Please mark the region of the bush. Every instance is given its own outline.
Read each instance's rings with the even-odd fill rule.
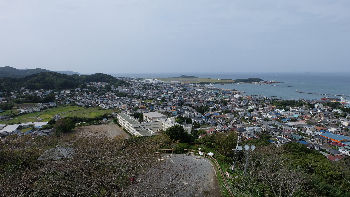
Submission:
[[[55,119],[52,119],[48,121],[48,124],[51,125],[55,125],[56,121]]]
[[[234,132],[231,132],[227,133],[219,133],[211,135],[208,135],[198,140],[198,144],[199,143],[205,146],[210,149],[214,149],[217,152],[226,157],[231,158],[233,157],[235,152],[234,149],[236,148],[237,142],[237,134]]]
[[[70,132],[74,129],[75,125],[75,122],[71,119],[73,118],[64,118],[62,119],[61,119],[56,122],[54,127],[56,131],[56,133],[66,133]]]
[[[190,147],[189,144],[185,143],[178,143],[174,148],[174,153],[178,154],[182,154],[188,152],[184,149],[188,149]]]

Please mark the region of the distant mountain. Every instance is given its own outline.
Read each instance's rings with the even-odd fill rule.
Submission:
[[[63,74],[71,75],[75,74],[79,74],[79,73],[71,71],[52,71],[45,69],[38,68],[32,69],[18,69],[8,66],[4,66],[6,67],[0,67],[0,78],[20,78],[44,72],[55,72]]]
[[[107,82],[113,85],[126,85],[127,82],[118,79],[112,76],[105,74],[100,73],[89,75],[70,75],[62,74],[54,72],[43,72],[20,78],[4,78],[0,80],[0,90],[15,90],[23,87],[29,89],[35,90],[40,89],[48,89],[57,90],[68,89],[72,89],[80,87],[84,87],[85,83],[90,82]]]

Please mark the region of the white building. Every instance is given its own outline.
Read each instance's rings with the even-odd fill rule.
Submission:
[[[347,127],[348,126],[350,125],[350,121],[342,121],[341,123],[342,125]]]
[[[146,122],[157,121],[168,118],[165,115],[158,112],[150,112],[148,113],[144,113],[143,115],[144,119]]]
[[[8,125],[4,127],[4,128],[0,130],[0,134],[3,133],[3,134],[8,133],[8,134],[13,132],[17,130],[20,125],[21,124],[16,124],[12,125]]]
[[[130,133],[133,135],[138,136],[148,136],[156,134],[158,132],[164,131],[170,127],[174,126],[175,124],[175,118],[166,118],[166,116],[160,113],[156,112],[152,112],[148,113],[143,114],[145,122],[140,122],[131,116],[125,113],[121,113],[117,114],[118,121],[120,125]]]
[[[133,135],[138,136],[150,136],[154,134],[155,133],[151,130],[146,128],[134,118],[129,115],[125,113],[118,113],[117,116],[119,124],[130,133]]]
[[[168,118],[162,121],[162,127],[163,131],[164,131],[169,128],[175,125],[176,123],[175,118],[173,117],[169,118]]]

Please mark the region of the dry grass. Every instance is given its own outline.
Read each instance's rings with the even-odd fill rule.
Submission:
[[[119,195],[130,183],[130,178],[146,171],[156,162],[157,157],[154,153],[165,143],[167,143],[167,138],[163,136],[157,136],[145,138],[132,138],[127,140],[102,138],[84,138],[78,137],[74,134],[69,134],[60,137],[52,136],[31,138],[31,136],[24,136],[20,137],[12,136],[6,138],[0,141],[0,196],[70,196],[74,195],[87,196],[104,196]],[[73,159],[68,159],[56,161],[38,161],[37,158],[46,150],[57,145],[74,148],[75,152]]]
[[[105,137],[113,139],[116,138],[126,139],[130,138],[130,135],[123,130],[122,128],[115,124],[111,123],[109,124],[94,125],[84,126],[80,127],[75,129],[77,133],[78,136],[98,137]]]

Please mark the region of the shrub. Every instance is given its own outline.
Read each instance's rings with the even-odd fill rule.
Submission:
[[[184,150],[187,149],[190,147],[189,144],[185,143],[178,143],[174,148],[174,153],[178,154],[182,154],[186,152],[188,152]]]
[[[70,118],[65,118],[61,119],[56,122],[54,127],[56,131],[56,133],[65,133],[70,132],[74,129],[75,125],[75,122]]]

